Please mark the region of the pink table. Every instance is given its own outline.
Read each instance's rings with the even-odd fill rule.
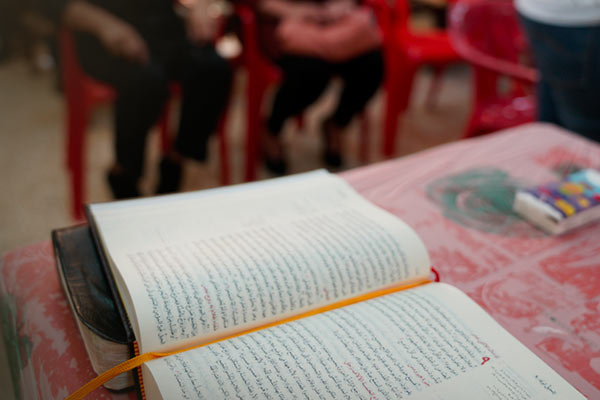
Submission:
[[[369,200],[399,216],[414,228],[425,242],[442,280],[462,289],[482,306],[501,324],[579,390],[590,398],[600,398],[600,223],[596,223],[560,237],[550,237],[531,227],[510,212],[510,202],[515,185],[542,182],[556,177],[556,171],[570,165],[600,168],[600,146],[548,125],[532,124],[497,134],[441,146],[418,154],[345,172],[341,175]],[[50,243],[46,242],[10,252],[4,256],[0,275],[3,324],[11,365],[18,376],[15,382],[20,398],[60,399],[94,377],[83,346],[58,282]],[[128,398],[100,389],[91,398]]]

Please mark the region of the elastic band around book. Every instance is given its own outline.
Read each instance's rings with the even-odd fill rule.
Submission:
[[[77,400],[82,399],[107,382],[119,375],[134,369],[149,361],[183,352],[233,338],[239,336],[286,323],[346,306],[399,291],[408,289],[432,282],[439,282],[439,274],[436,270],[432,268],[432,272],[434,276],[434,280],[426,279],[405,286],[383,289],[368,293],[327,305],[278,321],[263,325],[257,328],[249,329],[233,335],[198,345],[170,352],[148,352],[134,357],[108,370],[91,380],[69,396],[64,400]],[[134,345],[137,350],[137,343]],[[143,394],[143,385],[141,391]]]

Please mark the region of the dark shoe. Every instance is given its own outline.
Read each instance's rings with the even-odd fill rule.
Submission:
[[[344,162],[341,152],[342,145],[341,144],[341,137],[342,131],[334,124],[332,120],[328,119],[322,123],[322,132],[324,143],[323,160],[328,167],[337,168],[341,167]]]
[[[287,172],[287,163],[284,157],[284,152],[279,137],[266,133],[263,135],[263,157],[265,166],[270,173],[277,175],[285,175]]]
[[[114,199],[122,199],[138,197],[141,196],[137,188],[137,179],[133,178],[126,173],[122,172],[118,172],[110,171],[107,177],[108,182],[113,194]]]
[[[269,172],[275,175],[285,175],[287,172],[287,165],[286,161],[282,158],[268,158],[265,154],[264,160],[265,166]]]
[[[158,194],[164,194],[176,192],[179,190],[181,182],[182,172],[182,168],[181,163],[174,161],[167,157],[163,157],[160,163],[159,170],[160,174],[159,181],[156,192]]]
[[[334,168],[338,168],[342,166],[344,162],[343,158],[339,152],[326,149],[323,154],[323,160],[325,164],[329,167]]]

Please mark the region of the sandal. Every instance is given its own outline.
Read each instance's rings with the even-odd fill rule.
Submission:
[[[114,199],[122,199],[138,197],[141,196],[137,188],[137,179],[132,178],[129,174],[121,170],[111,170],[107,176],[107,180],[111,189]]]
[[[163,157],[160,163],[159,169],[160,171],[160,177],[156,192],[158,194],[164,194],[177,192],[179,190],[182,176],[182,168],[181,163],[174,160],[168,157]]]

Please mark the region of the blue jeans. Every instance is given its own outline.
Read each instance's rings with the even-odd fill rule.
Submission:
[[[600,26],[580,27],[568,27],[543,24],[521,16],[522,23],[529,39],[540,75],[538,87],[539,107],[539,120],[554,123],[596,141],[600,142]]]

